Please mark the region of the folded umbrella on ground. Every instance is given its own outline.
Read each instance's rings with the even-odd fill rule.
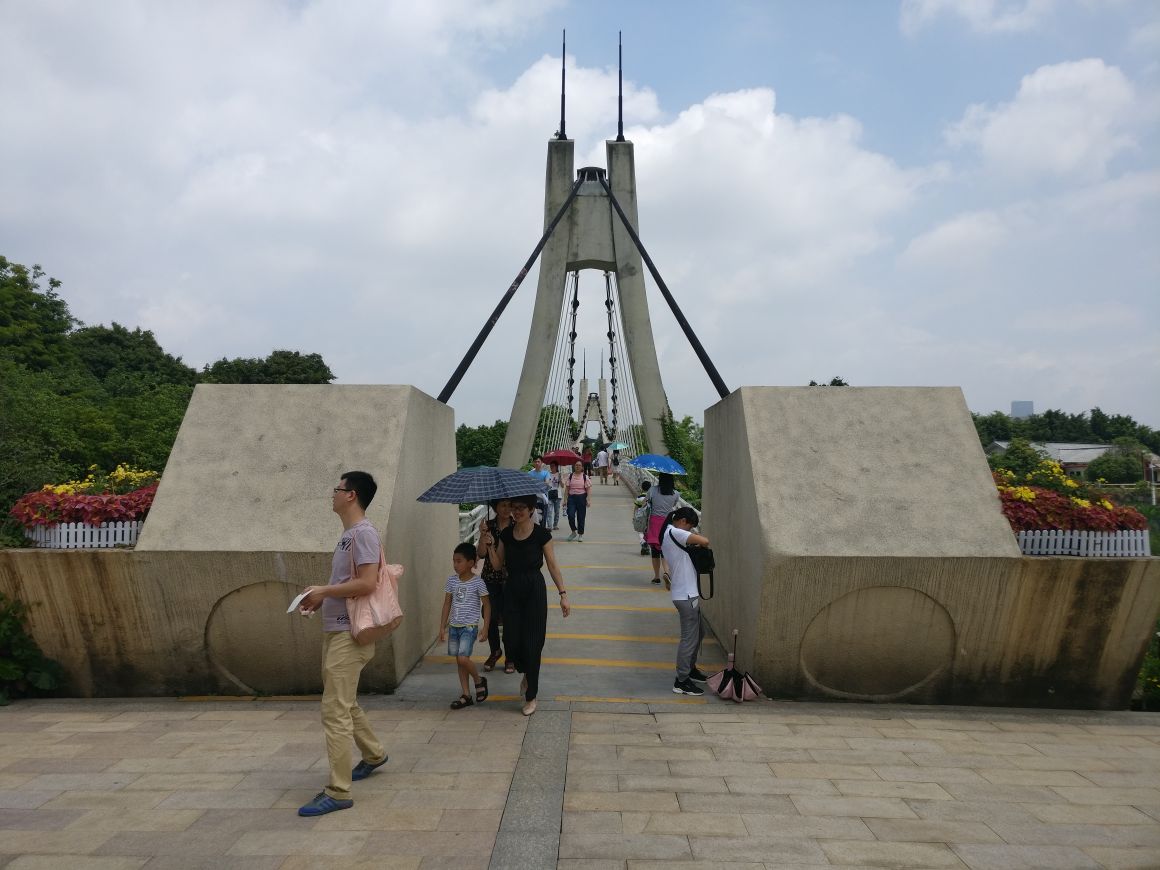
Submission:
[[[732,633],[733,639],[733,651],[728,654],[727,668],[709,677],[707,681],[708,688],[724,700],[732,700],[738,703],[756,699],[762,694],[762,689],[747,671],[744,675],[735,668],[736,647],[739,633],[735,628]]]

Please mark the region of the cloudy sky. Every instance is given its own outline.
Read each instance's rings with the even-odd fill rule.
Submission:
[[[625,135],[636,143],[641,236],[728,385],[797,385],[841,375],[854,385],[961,385],[973,411],[1007,410],[1014,398],[1078,413],[1097,405],[1160,428],[1160,5],[1152,0],[829,0],[825,2],[518,2],[514,0],[258,0],[187,3],[0,0],[0,106],[0,253],[17,262],[42,264],[82,321],[148,327],[168,351],[199,367],[223,356],[264,356],[277,347],[321,353],[344,383],[410,383],[436,395],[540,236],[546,142],[557,129],[560,29],[568,29],[568,131],[580,165],[604,163],[603,141],[616,135],[616,31],[625,33]],[[533,273],[452,400],[460,423],[508,417],[531,315]],[[699,417],[717,395],[653,288],[650,303],[666,387],[675,412]],[[600,355],[598,275],[587,273],[582,346]]]

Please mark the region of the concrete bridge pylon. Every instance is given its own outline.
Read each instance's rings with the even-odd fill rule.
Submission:
[[[665,453],[660,420],[668,408],[655,347],[644,282],[644,266],[640,253],[617,214],[600,178],[604,171],[592,167],[580,169],[582,181],[573,202],[543,248],[529,339],[499,465],[516,469],[528,462],[547,389],[560,323],[566,275],[576,270],[594,269],[615,273],[618,287],[620,325],[644,429],[652,452]],[[545,195],[545,229],[570,196],[576,176],[573,140],[560,138],[548,142]],[[608,187],[635,228],[638,223],[634,147],[627,139],[606,141]]]

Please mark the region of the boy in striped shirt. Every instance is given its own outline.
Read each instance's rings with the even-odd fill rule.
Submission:
[[[460,686],[463,694],[449,706],[457,710],[485,700],[488,696],[487,679],[480,677],[471,656],[477,636],[487,636],[490,608],[486,583],[473,572],[478,557],[475,545],[461,542],[455,549],[453,555],[454,574],[447,579],[441,619],[440,641],[448,641],[448,655],[456,657]],[[468,676],[474,680],[474,699],[469,691]],[[478,626],[482,615],[482,629]]]

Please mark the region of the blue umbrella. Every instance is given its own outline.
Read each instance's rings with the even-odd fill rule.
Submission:
[[[629,445],[623,442],[618,441],[608,445],[608,449],[615,451],[627,449]]]
[[[676,475],[685,475],[687,470],[669,456],[654,454],[643,454],[629,460],[628,465],[645,470]]]
[[[497,499],[525,495],[541,495],[546,489],[545,482],[522,471],[510,469],[480,466],[460,469],[437,482],[417,498],[418,502],[451,503],[482,503]]]

